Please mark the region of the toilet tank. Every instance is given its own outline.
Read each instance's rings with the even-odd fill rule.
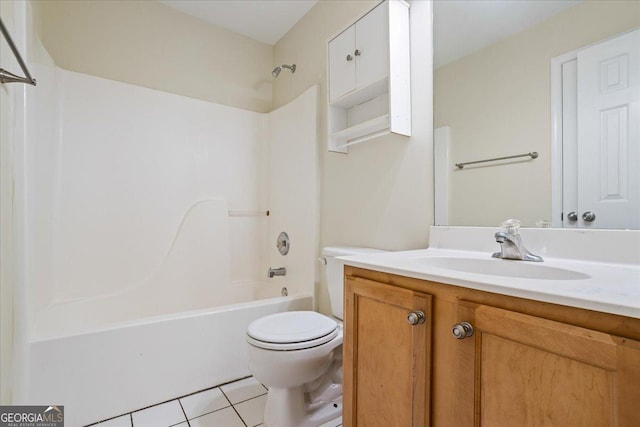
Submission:
[[[343,264],[334,259],[337,257],[350,256],[365,254],[376,253],[385,251],[377,249],[356,247],[341,246],[323,247],[322,254],[326,261],[325,265],[326,277],[331,307],[332,315],[343,320],[343,302],[344,277]]]

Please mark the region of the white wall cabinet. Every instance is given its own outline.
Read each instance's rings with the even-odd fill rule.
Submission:
[[[346,153],[349,145],[366,141],[391,132],[407,136],[411,134],[409,14],[409,3],[398,0],[387,0],[382,2],[328,42],[328,118],[329,150]]]
[[[355,90],[360,89],[387,77],[389,68],[388,41],[389,24],[388,19],[388,8],[381,4],[335,38],[329,42],[330,84],[330,101],[334,102],[341,97]]]

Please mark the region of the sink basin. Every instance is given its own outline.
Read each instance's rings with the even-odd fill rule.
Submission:
[[[467,273],[528,279],[547,280],[581,280],[590,278],[591,277],[583,273],[571,270],[547,266],[543,264],[523,261],[495,259],[490,258],[486,259],[450,257],[418,257],[411,260],[424,266]]]

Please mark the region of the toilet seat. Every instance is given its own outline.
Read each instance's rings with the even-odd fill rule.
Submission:
[[[263,349],[283,351],[300,350],[322,345],[334,339],[338,334],[338,325],[333,319],[313,311],[292,311],[265,316],[251,323],[248,328],[247,335],[247,340],[250,344]]]

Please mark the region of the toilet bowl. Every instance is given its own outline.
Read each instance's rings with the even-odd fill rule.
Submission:
[[[339,417],[342,412],[342,344],[343,340],[342,305],[343,272],[341,263],[333,259],[338,256],[344,256],[381,251],[367,248],[332,247],[323,249],[323,260],[327,270],[327,281],[333,317],[310,311],[296,311],[273,314],[256,320],[249,325],[247,333],[249,368],[254,377],[268,388],[264,419],[265,424],[270,427],[315,427]]]
[[[251,324],[248,329],[247,340],[249,344],[249,370],[257,379],[268,387],[267,404],[265,410],[265,422],[267,426],[298,427],[316,426],[338,417],[341,413],[342,380],[341,371],[342,326],[332,319],[315,312],[307,311],[293,311],[266,316]],[[288,337],[286,330],[291,327],[297,330]]]

